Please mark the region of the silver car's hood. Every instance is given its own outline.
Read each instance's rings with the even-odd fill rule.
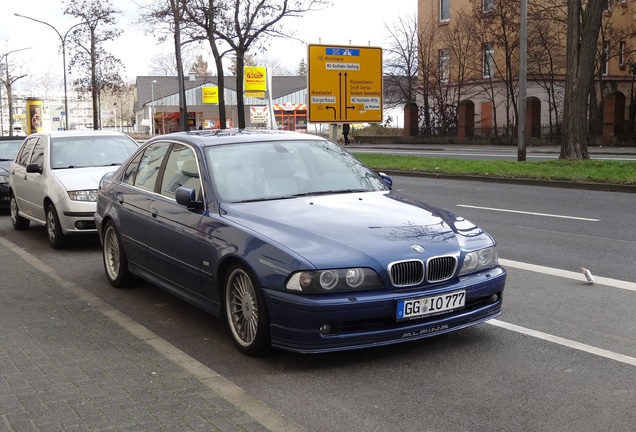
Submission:
[[[74,168],[58,169],[52,170],[53,175],[60,181],[67,191],[90,190],[94,190],[98,189],[98,185],[100,180],[106,173],[115,171],[119,166],[105,166],[103,167],[88,167]]]
[[[223,204],[224,217],[253,230],[290,249],[318,267],[325,265],[333,265],[341,260],[350,263],[369,264],[370,259],[383,265],[396,260],[453,254],[457,255],[463,247],[472,250],[493,244],[492,238],[475,225],[449,212],[412,201],[395,192],[368,192],[319,196],[239,204]]]

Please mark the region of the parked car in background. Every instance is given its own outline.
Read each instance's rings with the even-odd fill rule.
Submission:
[[[0,209],[9,208],[9,197],[8,176],[10,164],[14,160],[21,145],[25,138],[5,137],[0,137]]]
[[[96,233],[93,215],[96,207],[97,187],[100,179],[106,172],[113,171],[132,153],[138,148],[138,144],[126,135],[118,132],[92,131],[61,131],[32,134],[25,139],[9,169],[9,194],[11,219],[15,229],[20,230],[27,229],[31,222],[46,226],[49,242],[54,249],[64,247],[69,235]]]
[[[274,347],[299,352],[323,352],[383,345],[423,338],[474,325],[500,315],[506,272],[498,263],[495,242],[485,231],[453,213],[413,200],[391,189],[390,177],[373,172],[341,147],[323,138],[297,132],[233,130],[174,133],[149,140],[115,172],[107,174],[100,183],[95,218],[102,245],[106,277],[115,288],[127,285],[134,274],[225,320],[238,350],[254,356]]]

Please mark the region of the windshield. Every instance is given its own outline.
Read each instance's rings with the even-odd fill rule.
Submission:
[[[51,165],[52,169],[119,165],[126,160],[127,157],[134,152],[137,147],[135,142],[125,137],[113,136],[79,136],[77,137],[56,137],[51,139]]]
[[[272,142],[250,143],[216,146],[208,148],[207,155],[213,180],[220,200],[232,202],[242,202],[322,194],[375,191],[388,189],[382,178],[370,170],[354,157],[329,141],[276,141]]]
[[[12,141],[11,140],[5,141],[0,141],[0,160],[7,161],[11,161],[15,159],[18,151],[24,139]]]

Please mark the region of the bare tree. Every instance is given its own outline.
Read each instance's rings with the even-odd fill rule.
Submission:
[[[93,126],[96,130],[100,128],[99,104],[101,90],[109,85],[123,83],[118,71],[123,67],[122,62],[106,51],[102,46],[103,42],[110,41],[118,37],[122,31],[112,27],[116,22],[116,16],[119,12],[112,7],[109,0],[65,0],[64,14],[70,15],[80,19],[85,24],[75,28],[70,35],[70,41],[75,48],[75,52],[69,64],[71,74],[75,67],[87,74],[74,80],[76,91],[81,94],[90,92],[92,98]]]
[[[418,89],[418,26],[416,14],[406,17],[399,17],[392,25],[385,24],[385,29],[387,36],[387,46],[384,51],[384,84],[388,90],[388,96],[387,105],[394,107],[417,102]]]
[[[225,129],[227,124],[227,119],[225,97],[225,73],[223,63],[223,59],[231,50],[220,46],[220,38],[217,33],[218,22],[228,18],[223,18],[224,14],[227,14],[231,3],[230,0],[192,0],[185,4],[186,31],[191,39],[196,40],[206,40],[208,43],[212,52],[217,72],[217,83],[219,98],[219,120],[221,129]]]
[[[233,0],[232,15],[226,15],[228,19],[217,27],[216,35],[228,44],[236,55],[236,76],[238,122],[238,128],[244,128],[246,124],[244,100],[242,96],[244,88],[243,78],[246,54],[252,49],[257,50],[261,41],[267,36],[284,36],[285,32],[282,26],[282,20],[287,17],[299,17],[307,12],[330,3],[324,0]]]
[[[565,8],[561,11],[557,8],[546,8],[545,2],[540,4],[530,4],[529,10],[528,65],[528,74],[536,79],[536,83],[545,90],[547,97],[549,127],[552,134],[559,134],[561,130],[561,119],[563,103],[564,84],[564,73],[566,65],[565,41],[566,29],[566,17]]]
[[[18,80],[27,76],[27,74],[20,74],[20,72],[16,76],[16,66],[6,59],[10,52],[0,56],[0,75],[1,73],[0,81],[4,86],[6,90],[6,95],[8,103],[8,107],[9,117],[8,122],[9,136],[13,136],[13,98],[12,85]],[[4,125],[0,125],[0,127],[4,127]]]
[[[567,38],[566,42],[567,64],[563,130],[560,159],[589,159],[587,144],[587,113],[590,91],[594,75],[594,65],[599,33],[601,25],[604,2],[600,1],[567,0]]]
[[[149,74],[161,76],[176,76],[177,74],[176,56],[174,52],[168,52],[155,55],[151,58],[149,68]],[[196,56],[190,46],[182,47],[182,60],[188,64],[194,64],[196,60]]]
[[[198,55],[195,61],[191,64],[190,71],[194,73],[197,76],[212,76],[212,74],[208,68],[208,62],[204,59],[202,55]]]
[[[482,38],[482,43],[493,43],[496,50],[493,60],[494,69],[486,80],[485,87],[490,95],[499,91],[494,89],[496,85],[493,81],[504,83],[504,93],[505,97],[503,102],[505,106],[506,120],[505,124],[507,129],[513,124],[518,124],[517,90],[519,72],[518,67],[519,49],[520,7],[519,2],[503,1],[495,2],[490,11],[484,12],[482,0],[472,0],[474,17],[481,20]],[[508,130],[509,136],[512,131]]]

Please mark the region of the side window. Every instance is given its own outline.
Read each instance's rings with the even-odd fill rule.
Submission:
[[[153,143],[146,148],[139,164],[139,169],[135,177],[134,185],[142,189],[149,191],[154,191],[157,177],[164,157],[170,145],[169,143],[161,142],[157,143]]]
[[[135,180],[136,176],[142,156],[142,153],[140,153],[130,162],[125,171],[121,182],[131,185],[133,185]]]
[[[41,166],[44,164],[44,156],[45,144],[45,140],[41,138],[38,138],[31,156],[30,163],[35,163]]]
[[[199,196],[201,187],[200,178],[197,162],[193,149],[187,146],[180,144],[175,144],[167,156],[167,161],[162,179],[162,185],[160,193],[164,196],[174,199],[177,188],[183,186],[195,189],[196,195]]]
[[[30,159],[31,152],[37,140],[37,136],[26,140],[23,145],[16,158],[16,162],[22,166],[26,166]]]

